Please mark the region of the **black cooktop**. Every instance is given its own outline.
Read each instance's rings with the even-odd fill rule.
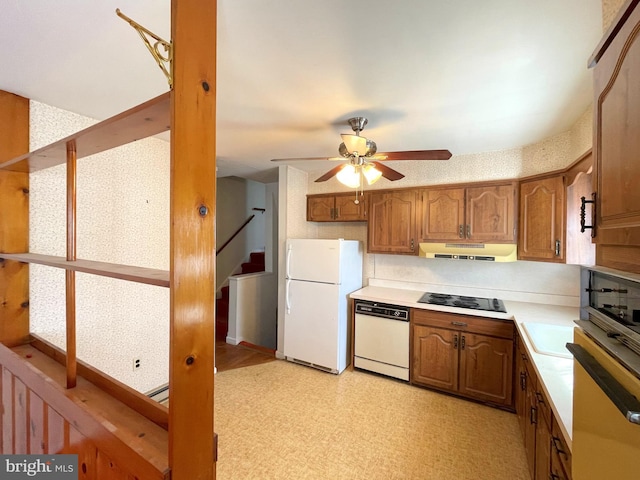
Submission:
[[[506,309],[503,302],[500,299],[492,298],[473,297],[445,294],[426,292],[418,301],[419,303],[423,303],[439,305],[462,308],[506,313]]]

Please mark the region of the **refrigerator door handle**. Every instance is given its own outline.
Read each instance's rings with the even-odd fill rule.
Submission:
[[[290,290],[290,284],[291,280],[287,277],[285,284],[285,299],[287,315],[291,313],[290,294],[289,296]]]
[[[288,245],[287,251],[286,264],[286,278],[290,278],[290,263],[291,259],[292,247],[291,245]]]

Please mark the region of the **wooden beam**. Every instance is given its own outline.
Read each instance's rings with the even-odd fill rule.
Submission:
[[[0,261],[0,342],[10,346],[16,345],[27,341],[29,333],[29,269],[28,265],[10,261]],[[0,252],[23,252],[28,250],[29,205],[29,176],[25,173],[0,171]],[[0,90],[0,163],[29,151],[29,100]]]
[[[216,163],[215,151],[217,2],[209,0],[172,0],[173,88],[171,95],[171,208],[170,246],[171,252],[170,275],[170,357],[169,462],[173,480],[215,480],[216,465],[214,430],[215,265]]]
[[[65,270],[66,290],[66,384],[67,388],[74,388],[76,384],[77,367],[76,358],[76,292],[75,271]],[[67,254],[66,261],[76,261],[76,213],[77,153],[75,140],[71,140],[66,144],[67,158],[67,179],[66,183],[67,191],[67,215],[66,224],[67,236],[66,240]]]

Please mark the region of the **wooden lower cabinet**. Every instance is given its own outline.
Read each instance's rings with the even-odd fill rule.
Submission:
[[[435,388],[501,407],[512,408],[513,404],[512,386],[513,368],[513,326],[511,322],[415,309],[412,313],[412,361],[410,377],[413,384]],[[485,333],[494,333],[508,338],[501,338]]]
[[[457,391],[458,381],[458,371],[459,357],[457,348],[459,341],[459,333],[450,330],[419,325],[413,325],[413,366],[411,376],[412,382],[447,390],[453,392]]]
[[[516,388],[515,399],[516,411],[522,432],[529,472],[532,480],[571,480],[571,458],[566,443],[551,409],[550,404],[535,371],[521,339],[516,337],[516,374],[518,381]]]
[[[496,404],[508,406],[512,405],[513,341],[489,336],[463,333],[460,340],[460,354],[459,393],[480,400]]]

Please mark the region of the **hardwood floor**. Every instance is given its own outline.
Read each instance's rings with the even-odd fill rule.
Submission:
[[[216,340],[215,349],[215,364],[218,372],[255,365],[266,363],[275,360],[275,351],[262,347],[242,342],[236,346],[228,344],[224,341]]]
[[[231,345],[222,340],[216,340],[215,347],[215,365],[218,372],[267,363],[275,360],[275,351],[267,348],[242,342],[238,345]],[[150,394],[151,398],[166,406],[169,406],[168,389],[168,384],[161,388],[154,394]]]

